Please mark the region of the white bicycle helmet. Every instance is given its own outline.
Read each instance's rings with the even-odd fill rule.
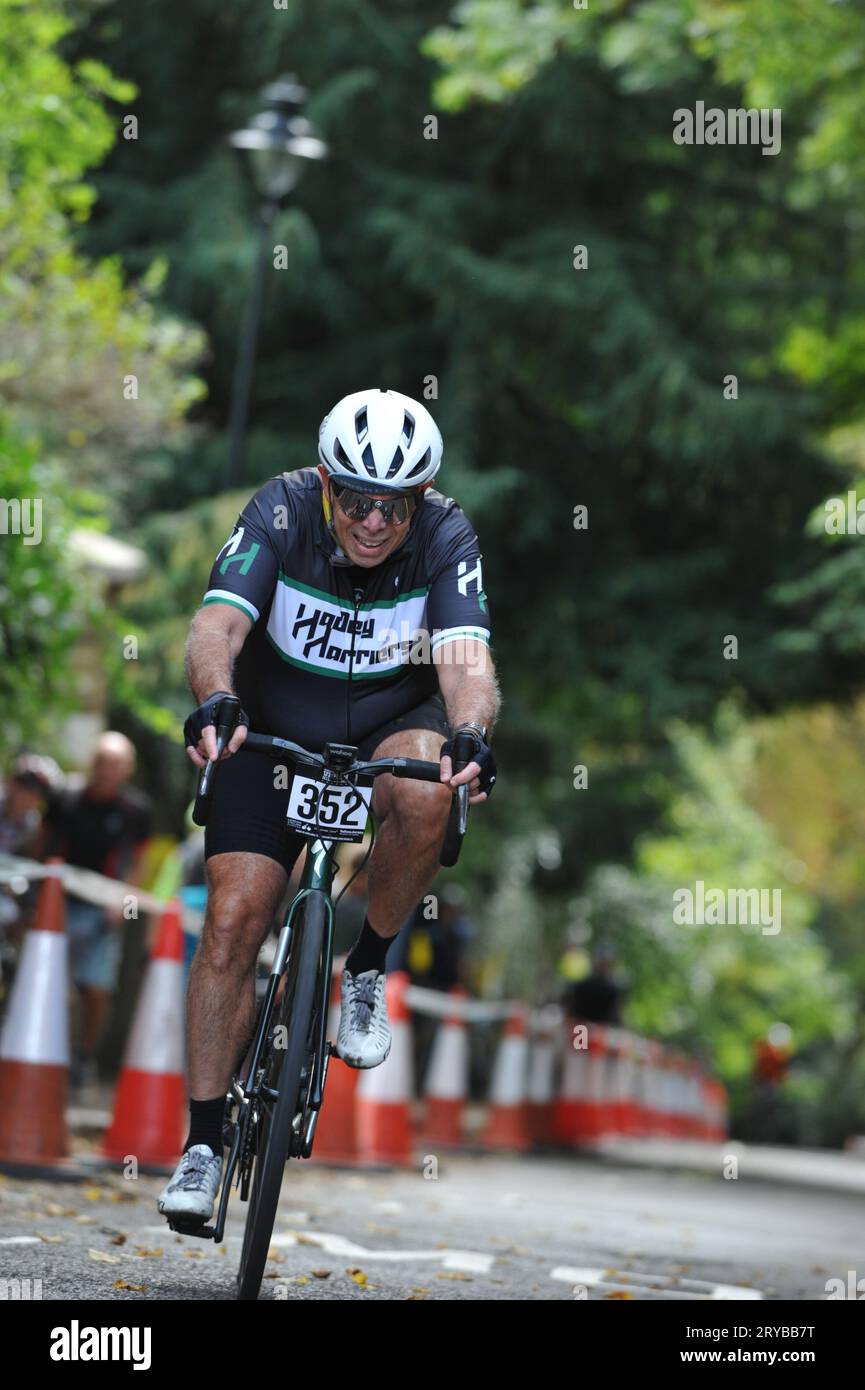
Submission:
[[[319,433],[319,456],[329,475],[342,480],[361,491],[410,490],[430,481],[439,470],[443,446],[441,433],[425,406],[394,390],[371,389],[350,394],[339,401],[322,422]]]

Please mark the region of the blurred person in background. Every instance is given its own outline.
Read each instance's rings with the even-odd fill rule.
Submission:
[[[62,783],[62,775],[57,764],[52,758],[25,751],[12,764],[0,797],[0,854],[26,858],[38,857],[42,841],[43,819]],[[0,885],[0,973],[5,991],[12,979],[23,933],[28,923],[38,888],[38,883],[26,884],[22,878],[21,885],[24,891],[13,891],[12,886]]]
[[[752,1047],[751,1097],[749,1107],[743,1119],[747,1136],[752,1142],[775,1143],[795,1143],[795,1112],[792,1103],[784,1094],[784,1088],[794,1056],[792,1029],[786,1023],[776,1022],[762,1035],[754,1039]]]
[[[13,763],[0,796],[0,853],[31,858],[39,852],[43,819],[62,785],[62,775],[56,762],[51,758],[28,752],[19,755]]]
[[[615,952],[609,944],[601,944],[594,950],[588,975],[568,985],[561,996],[561,1002],[569,1017],[589,1022],[618,1026],[622,1025],[621,1008],[626,991],[625,985],[614,978],[615,962]]]
[[[477,931],[468,911],[466,893],[458,883],[447,883],[436,895],[436,917],[429,916],[429,897],[420,903],[388,952],[387,972],[407,970],[414,985],[445,992],[458,985],[471,993],[471,977],[467,950]],[[412,1032],[416,1088],[422,1088],[440,1022],[438,1018],[417,1010],[412,1017]]]
[[[90,771],[83,785],[60,798],[47,817],[46,855],[59,855],[65,862],[136,886],[146,845],[151,833],[149,800],[128,784],[136,765],[135,748],[126,736],[117,732],[105,732],[98,738]],[[115,986],[122,946],[123,909],[95,904],[66,892],[66,921],[69,938],[71,975],[78,992],[80,1006],[77,1044],[73,1052],[72,1086],[83,1089],[97,1080],[95,1055]]]

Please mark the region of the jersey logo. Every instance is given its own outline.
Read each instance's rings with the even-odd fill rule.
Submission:
[[[236,563],[240,564],[240,575],[246,575],[253,563],[260,549],[260,544],[252,542],[246,551],[240,552],[239,547],[244,535],[245,528],[241,526],[236,529],[217,556],[217,561],[221,555],[225,557],[219,567],[219,573],[224,575],[232,564]]]
[[[480,596],[482,589],[482,579],[481,560],[479,556],[474,569],[468,572],[468,561],[463,560],[458,563],[458,589],[462,595],[468,597],[468,586],[471,581],[476,581],[477,592]]]

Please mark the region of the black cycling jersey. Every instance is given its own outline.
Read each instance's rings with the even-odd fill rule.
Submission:
[[[418,705],[439,688],[432,657],[460,639],[474,638],[488,645],[491,630],[477,538],[458,504],[434,490],[428,490],[411,521],[407,539],[379,565],[369,568],[355,567],[341,550],[323,515],[321,478],[314,467],[272,477],[245,507],[229,540],[216,557],[203,603],[230,603],[245,611],[253,625],[237,663],[236,688],[253,729],[292,739],[316,751],[329,739],[357,745],[370,733]]]

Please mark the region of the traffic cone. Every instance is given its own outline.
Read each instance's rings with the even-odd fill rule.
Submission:
[[[329,1060],[323,1104],[315,1132],[312,1158],[336,1164],[357,1164],[358,1156],[355,1109],[355,1097],[360,1074],[358,1069],[350,1067],[332,1052]],[[340,969],[336,967],[333,973],[327,1035],[334,1044],[338,1034],[341,1006]]]
[[[527,1045],[525,1009],[517,1008],[507,1020],[497,1054],[490,1091],[490,1107],[480,1141],[485,1147],[524,1151],[530,1147],[526,1097]]]
[[[464,1109],[468,1094],[468,1075],[469,1063],[468,1040],[465,1019],[457,1012],[442,1019],[436,1036],[425,1087],[425,1101],[421,1131],[425,1143],[455,1146],[461,1144]],[[452,998],[467,998],[467,991],[456,985],[449,992]]]
[[[530,1051],[527,1093],[529,1131],[535,1145],[547,1145],[554,1142],[554,1119],[556,1040],[561,1024],[561,1009],[557,1006],[550,1006],[536,1019]]]
[[[559,1091],[553,1110],[553,1127],[556,1141],[569,1146],[577,1146],[587,1133],[589,1108],[588,1093],[588,1081],[589,1067],[588,1048],[581,1045],[583,1040],[582,1031],[572,1018],[566,1018],[562,1030],[562,1061]]]
[[[175,898],[161,916],[156,942],[136,1010],[117,1090],[112,1122],[105,1136],[101,1152],[112,1160],[134,1156],[140,1164],[173,1166],[179,1156],[184,1137],[186,1118],[186,1090],[184,1076],[184,1003],[183,970],[184,947],[181,905]]]
[[[46,876],[39,893],[34,920],[26,935],[0,1043],[0,1163],[25,1166],[57,1164],[69,1154],[65,1115],[69,1067],[68,956],[63,890],[59,876]],[[49,865],[61,864],[60,859],[51,859]]]
[[[412,1087],[412,1055],[410,1014],[405,994],[409,981],[408,973],[400,971],[389,974],[386,981],[386,994],[388,1013],[393,1039],[390,1054],[384,1063],[377,1067],[363,1070],[357,1086],[356,1099],[356,1117],[359,1156],[366,1162],[410,1166],[413,1160],[410,1115]]]

